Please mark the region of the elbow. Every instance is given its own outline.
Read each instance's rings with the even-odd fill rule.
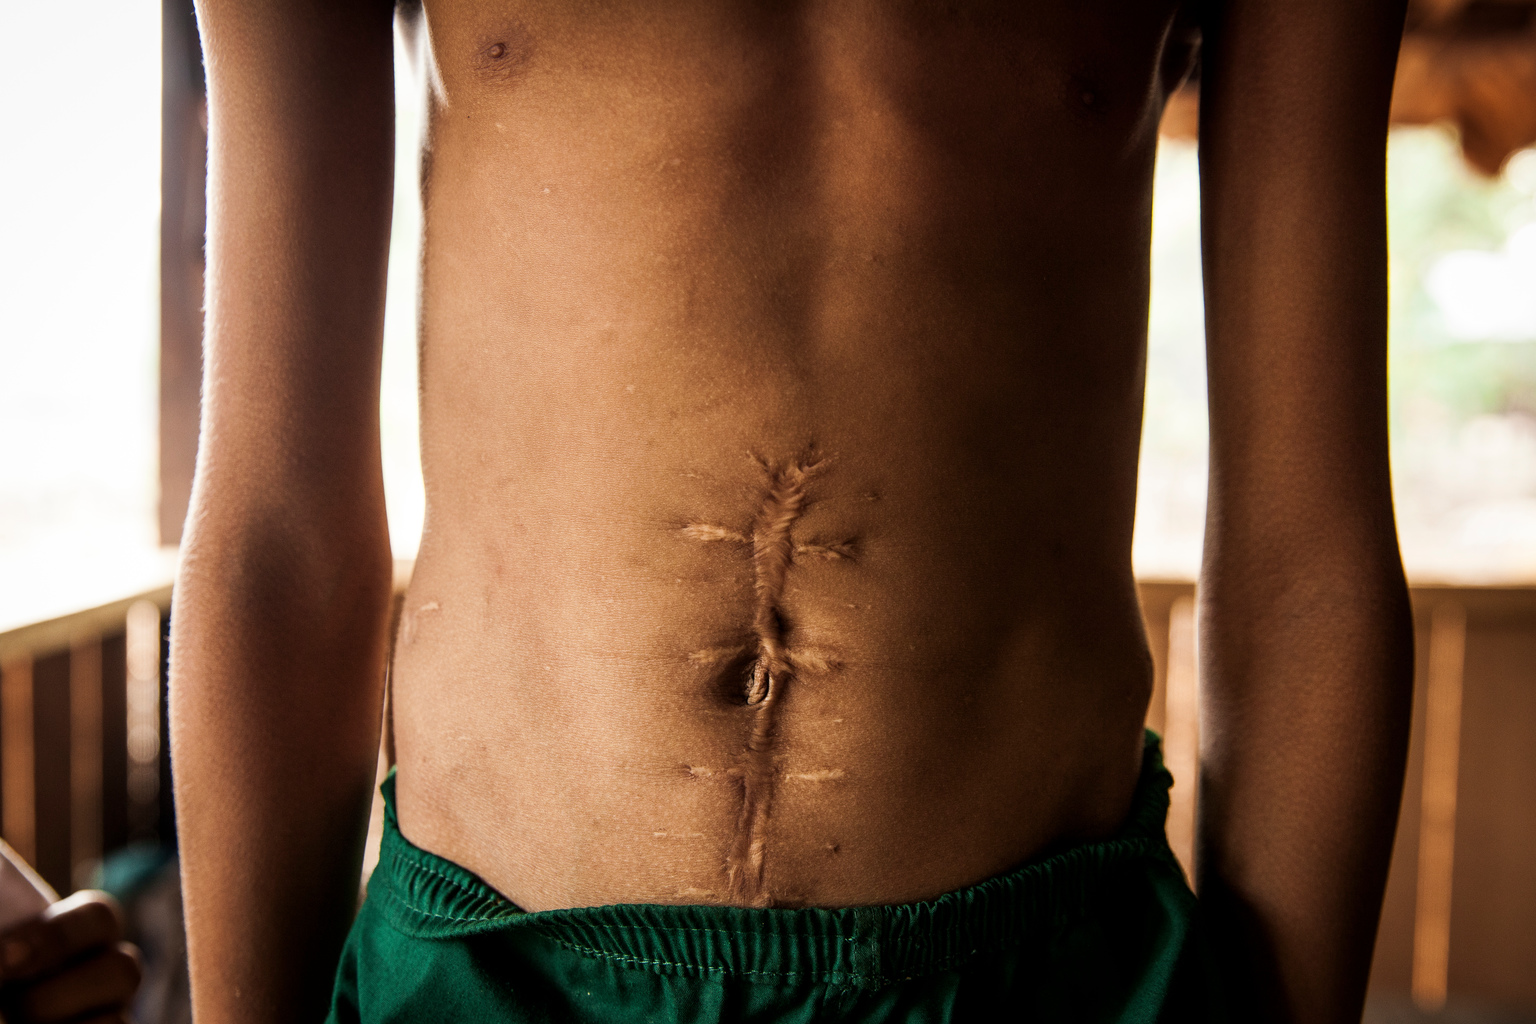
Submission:
[[[188,524],[176,586],[176,624],[189,626],[201,639],[265,644],[278,637],[288,647],[322,646],[355,651],[360,646],[375,646],[381,641],[392,583],[392,565],[382,507],[375,514],[327,515],[301,508],[269,507],[257,510],[224,509],[212,514],[200,508]]]

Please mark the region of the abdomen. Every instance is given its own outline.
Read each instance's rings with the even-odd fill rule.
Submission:
[[[827,67],[817,76],[760,69],[682,106],[616,91],[601,106],[573,83],[521,84],[516,99],[476,94],[438,111],[428,206],[423,321],[423,458],[428,490],[427,530],[407,603],[395,669],[401,824],[408,838],[468,867],[529,910],[610,902],[867,903],[926,898],[1001,871],[1054,841],[1111,832],[1131,795],[1150,674],[1128,562],[1140,405],[1150,141],[1132,161],[1087,178],[1018,141],[962,155],[879,81],[844,82]]]

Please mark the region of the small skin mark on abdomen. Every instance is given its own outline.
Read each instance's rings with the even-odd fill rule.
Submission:
[[[407,609],[403,614],[399,632],[399,642],[402,647],[411,645],[415,640],[418,634],[423,616],[442,611],[439,603],[435,601],[430,601],[411,609]]]

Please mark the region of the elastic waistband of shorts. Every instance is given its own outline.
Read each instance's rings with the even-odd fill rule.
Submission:
[[[696,976],[727,975],[768,980],[815,978],[830,983],[867,985],[931,974],[985,952],[1009,948],[1034,936],[1050,935],[1096,907],[1128,877],[1153,872],[1182,887],[1182,875],[1163,834],[1171,778],[1163,765],[1157,735],[1147,732],[1141,772],[1130,815],[1115,836],[1103,841],[1078,845],[971,886],[924,902],[843,908],[760,909],[705,905],[624,904],[538,912],[525,912],[466,869],[411,844],[397,829],[393,773],[383,784],[386,814],[380,859],[368,885],[368,902],[398,930],[420,939],[449,940],[496,932],[532,931],[582,955],[658,972]]]

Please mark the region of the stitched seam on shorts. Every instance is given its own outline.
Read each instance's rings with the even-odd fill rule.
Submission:
[[[653,960],[615,951],[604,950],[552,935],[546,929],[535,925],[536,930],[557,942],[579,952],[607,958],[709,971],[749,974],[775,973],[755,971],[736,971],[723,967],[709,967],[684,961]],[[627,925],[607,925],[603,927],[653,932],[719,934],[757,938],[764,937],[758,932],[717,929],[653,927]],[[973,947],[962,952],[949,954],[928,964],[934,970],[941,970],[956,962],[976,956],[984,951],[978,947]],[[1022,935],[998,942],[998,949],[1007,949],[1024,940]],[[833,936],[838,946],[851,946],[859,944],[857,939],[841,936]],[[873,975],[859,974],[849,971],[829,971],[825,973],[865,978],[884,977]],[[804,971],[782,972],[782,977],[808,973]]]
[[[675,934],[731,935],[759,939],[764,937],[764,933],[758,931],[721,928],[709,928],[681,926],[638,924],[619,922],[605,922],[588,926],[594,928],[647,932],[645,933],[663,932]],[[832,934],[823,936],[803,936],[809,941],[815,942],[829,937],[839,943],[853,942],[857,940],[845,936]],[[533,926],[542,929],[556,926],[535,922]]]
[[[799,971],[777,971],[737,969],[652,958],[646,958],[611,952],[553,936],[548,936],[556,943],[580,955],[607,960],[634,967],[669,967],[703,974],[784,979],[801,978],[831,984],[852,981],[885,984],[916,978],[950,969],[964,961],[975,957],[983,951],[974,948],[961,953],[952,954],[931,962],[924,971],[898,977],[833,970],[818,972],[805,970]],[[1022,939],[1016,939],[999,947],[1006,949],[1018,944]]]
[[[394,886],[390,886],[396,898],[406,909],[437,921],[451,921],[456,924],[469,924],[490,923],[522,917],[522,912],[514,907],[508,912],[495,904],[499,898],[476,894],[457,881],[422,864],[406,864],[413,869],[420,870],[453,886],[460,893],[500,911],[493,916],[486,913],[473,913],[472,917],[462,917],[453,913],[435,913],[422,904],[418,904],[410,895]]]
[[[437,920],[463,924],[483,923],[493,921],[494,919],[478,916],[463,916],[440,914],[434,912],[403,898],[400,901],[405,908],[419,915]]]
[[[736,976],[763,977],[784,979],[808,975],[813,972],[800,971],[735,970],[727,967],[711,966],[654,958],[646,958],[612,952],[551,936],[560,945],[579,954],[639,967],[662,966],[709,974],[722,974]],[[827,975],[875,981],[883,979],[869,975],[859,975],[844,971],[827,971]]]
[[[998,939],[985,950],[975,946],[965,951],[949,954],[922,964],[919,971],[898,976],[874,975],[835,970],[782,972],[746,970],[646,957],[602,949],[551,934],[549,929],[534,923],[536,929],[558,944],[578,954],[635,967],[664,967],[703,974],[723,974],[728,976],[788,978],[805,977],[831,984],[850,981],[883,984],[925,976],[951,969],[979,955],[1012,949],[1026,941],[1027,936],[1022,931]],[[739,936],[761,938],[761,933],[736,929],[637,924],[625,922],[601,922],[590,927],[630,931]],[[1156,854],[1160,848],[1154,839],[1139,837],[1134,839],[1112,840],[1104,844],[1104,854]],[[857,939],[831,935],[838,945],[856,943]],[[1085,858],[1078,856],[1072,860],[1080,862]]]
[[[471,895],[478,895],[461,880],[448,875],[440,870],[435,868],[428,864],[413,859],[405,862],[405,868],[431,875],[449,884],[459,891]],[[402,859],[398,853],[394,858],[398,860]],[[482,894],[480,898],[489,898]]]
[[[505,918],[493,918],[482,916],[458,916],[435,913],[417,905],[402,901],[407,909],[414,913],[436,920],[460,924],[496,924],[512,919],[516,915],[510,915]]]
[[[491,918],[480,916],[467,917],[435,913],[414,901],[409,895],[392,886],[399,901],[409,909],[435,919],[464,923],[491,920],[503,920],[510,917],[522,916],[523,912],[508,902],[509,913],[504,911]],[[405,869],[424,873],[440,880],[453,887],[456,892],[494,906],[498,901],[505,902],[504,898],[495,894],[477,893],[460,881],[426,864],[408,860],[404,865]],[[396,855],[395,860],[401,859]]]

